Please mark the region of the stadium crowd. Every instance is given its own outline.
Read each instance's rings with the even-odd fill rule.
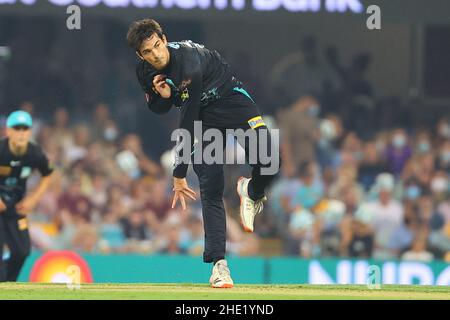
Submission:
[[[265,114],[264,118],[270,129],[280,129],[283,164],[278,177],[268,192],[269,201],[263,213],[257,217],[254,234],[244,233],[239,226],[238,201],[235,186],[238,176],[249,173],[249,168],[226,164],[226,188],[224,197],[228,218],[228,252],[237,255],[257,255],[264,252],[263,240],[271,239],[282,243],[280,250],[270,253],[306,257],[370,257],[379,259],[450,260],[450,118],[443,116],[427,121],[424,109],[396,98],[380,98],[365,76],[372,57],[366,53],[356,54],[348,66],[343,64],[336,49],[330,46],[321,54],[314,38],[308,37],[301,41],[300,51],[283,58],[272,68],[269,85],[245,53],[229,59]],[[97,46],[90,65],[70,66],[72,46],[65,50],[50,50],[64,47],[64,37],[56,37],[55,44],[50,39],[42,44],[44,54],[32,60],[34,68],[48,68],[46,73],[32,72],[24,67],[27,55],[16,49],[9,63],[19,81],[7,81],[9,97],[23,96],[23,87],[28,86],[36,91],[30,100],[16,106],[34,115],[34,140],[45,149],[56,170],[52,185],[30,218],[33,246],[39,250],[70,249],[94,253],[178,253],[201,255],[203,248],[203,231],[200,202],[190,202],[187,210],[172,209],[170,131],[176,127],[176,113],[171,113],[168,120],[154,117],[146,109],[143,96],[134,77],[134,61],[127,51],[115,48],[110,56],[99,54],[100,47],[107,51],[107,46]],[[197,185],[195,175],[190,168],[188,178],[192,187]],[[13,50],[21,47],[21,41],[35,41],[21,36]],[[30,181],[31,189],[38,177]],[[52,78],[53,74],[67,79]],[[47,50],[52,58],[47,60]]]
[[[320,103],[312,96],[304,96],[289,107],[279,111],[276,118],[265,116],[267,124],[281,129],[283,163],[282,170],[268,194],[270,200],[263,214],[257,217],[255,234],[244,234],[238,223],[238,199],[234,187],[237,177],[249,169],[238,165],[226,165],[227,175],[225,201],[228,210],[228,249],[230,254],[255,255],[260,253],[260,239],[282,239],[283,251],[278,253],[305,257],[332,256],[370,257],[382,259],[399,258],[421,260],[442,259],[450,250],[450,123],[448,118],[441,118],[433,129],[411,130],[400,128],[379,131],[373,139],[364,141],[354,132],[345,130],[338,115],[319,117],[316,109]],[[52,185],[31,217],[32,223],[31,231],[34,247],[41,250],[58,249],[70,249],[91,252],[187,253],[200,255],[203,244],[203,227],[199,202],[191,202],[186,211],[171,208],[171,155],[170,150],[157,159],[152,159],[143,151],[141,137],[132,133],[121,135],[119,125],[112,117],[106,104],[98,103],[89,121],[71,124],[69,112],[64,108],[58,108],[50,122],[35,116],[34,134],[36,142],[43,146],[57,170]],[[23,103],[22,108],[33,113],[33,104]],[[195,176],[190,169],[188,178],[196,185]]]

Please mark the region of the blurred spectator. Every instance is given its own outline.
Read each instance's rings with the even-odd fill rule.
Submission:
[[[160,239],[160,248],[159,252],[169,254],[181,254],[187,252],[187,248],[183,244],[184,240],[181,235],[186,231],[181,221],[181,218],[175,213],[168,217],[163,226],[160,232],[159,236],[163,238]]]
[[[290,205],[293,210],[297,210],[302,208],[311,209],[319,202],[323,195],[323,188],[320,176],[319,170],[315,162],[304,162],[299,168],[299,176],[300,184],[297,190],[293,193]]]
[[[409,158],[411,157],[412,153],[411,147],[409,145],[407,133],[404,129],[399,128],[394,130],[391,137],[391,144],[387,147],[385,156],[389,168],[392,173],[397,177],[399,176]]]
[[[257,235],[253,233],[245,233],[240,225],[234,218],[227,214],[227,254],[242,256],[246,256],[259,255],[260,243],[259,239]],[[225,202],[226,209],[227,206]]]
[[[102,140],[106,138],[112,134],[107,131],[108,125],[110,123],[111,117],[108,105],[102,102],[95,105],[93,112],[93,119],[92,136],[94,140]]]
[[[69,113],[66,108],[62,107],[58,107],[55,111],[53,115],[53,126],[49,128],[51,129],[52,136],[51,138],[56,140],[55,142],[63,148],[68,148],[73,143],[71,131],[69,127],[69,123],[70,117]],[[42,139],[42,143],[49,139],[48,138],[46,139]]]
[[[441,170],[445,171],[447,175],[450,175],[450,137],[448,140],[444,141],[439,149],[437,150],[438,154],[437,159],[437,163],[436,167],[440,170]]]
[[[345,204],[341,201],[330,199],[324,199],[315,207],[315,215],[317,219],[317,231],[320,235],[320,256],[326,257],[327,256],[339,256],[341,248],[341,236],[342,238],[341,229],[346,209]]]
[[[95,253],[99,251],[98,244],[98,232],[94,225],[90,224],[86,222],[80,222],[77,228],[77,230],[72,241],[72,246],[73,250],[78,251],[89,253]]]
[[[341,120],[337,115],[329,114],[320,120],[319,127],[319,135],[318,142],[316,147],[316,151],[319,164],[323,168],[330,167],[335,169],[338,164],[339,158],[339,146],[340,140],[344,132],[343,131]]]
[[[367,258],[372,257],[374,246],[374,234],[375,230],[374,227],[375,215],[374,208],[370,205],[366,203],[362,203],[355,211],[350,213],[343,219],[341,233],[342,231],[341,255],[354,257]]]
[[[419,155],[426,154],[430,152],[432,148],[432,146],[429,132],[427,131],[421,130],[417,135],[414,140],[414,153],[415,153]]]
[[[299,208],[292,212],[290,216],[290,220],[288,226],[288,231],[290,237],[288,251],[285,253],[292,255],[300,255],[301,257],[310,258],[319,254],[318,250],[319,233],[317,229],[316,219],[313,213],[308,209],[299,207]]]
[[[87,153],[88,146],[91,141],[90,135],[90,131],[87,125],[79,124],[74,129],[73,144],[69,145],[70,146],[65,146],[64,153],[67,162],[72,163],[84,158]]]
[[[317,119],[320,108],[319,102],[313,97],[309,96],[305,96],[296,101],[289,109],[280,112],[278,116],[278,121],[282,135],[281,140],[282,144],[281,149],[283,159],[283,165],[286,169],[288,175],[292,176],[300,164],[306,161],[310,161],[315,160],[315,144],[318,136],[317,127]]]
[[[408,246],[411,240],[411,233],[405,228],[404,221],[404,210],[402,204],[393,198],[392,195],[394,188],[394,178],[392,175],[383,173],[377,177],[375,189],[377,190],[378,198],[376,201],[369,204],[374,213],[375,250],[373,254],[375,258],[382,259],[394,259],[401,249]]]
[[[383,172],[387,172],[387,167],[379,155],[376,144],[372,142],[365,143],[362,161],[358,171],[358,180],[367,192],[372,185],[375,181],[376,177]]]
[[[126,239],[131,240],[136,240],[140,241],[149,239],[150,237],[144,217],[142,212],[136,210],[132,210],[127,217],[122,217],[121,222],[124,232]]]
[[[91,211],[93,207],[91,202],[88,197],[83,194],[81,190],[81,181],[79,177],[71,177],[67,190],[62,193],[58,199],[58,210],[62,212],[63,211],[67,211],[77,222],[80,221],[91,222]]]
[[[187,222],[187,231],[181,245],[184,251],[190,254],[199,256],[203,254],[204,240],[204,232],[203,223],[201,218],[197,216],[190,216]]]
[[[437,121],[436,128],[436,132],[435,145],[439,145],[447,141],[447,142],[450,141],[450,119],[446,116],[441,118]]]
[[[145,208],[151,210],[159,221],[164,221],[167,217],[171,209],[171,200],[166,192],[167,190],[167,181],[163,179],[160,179],[153,182],[149,187],[149,196],[146,201]]]
[[[411,250],[407,251],[402,254],[402,260],[417,261],[419,261],[427,263],[431,262],[434,258],[432,253],[428,251],[427,250],[427,237],[421,234],[420,234],[414,239]]]
[[[104,215],[99,227],[99,235],[100,239],[99,245],[100,249],[103,253],[120,252],[122,251],[126,243],[125,233],[123,232],[118,213],[112,212]]]

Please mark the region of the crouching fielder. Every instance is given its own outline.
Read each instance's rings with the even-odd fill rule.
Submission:
[[[50,177],[53,170],[49,165],[49,161],[39,146],[30,142],[32,122],[31,116],[26,111],[15,111],[7,117],[7,137],[0,141],[0,282],[7,281],[11,282],[16,280],[30,251],[31,247],[27,215],[31,213],[50,184]],[[34,169],[38,169],[42,176],[39,185],[32,193],[26,195],[26,188],[27,180]],[[10,253],[9,258],[3,262],[3,248],[6,243]]]

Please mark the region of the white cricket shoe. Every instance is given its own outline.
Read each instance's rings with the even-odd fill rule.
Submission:
[[[251,178],[239,177],[237,184],[237,192],[240,198],[240,214],[241,224],[245,231],[250,233],[254,231],[254,225],[253,227],[255,216],[263,210],[263,202],[268,201],[266,196],[260,199],[255,201],[250,198],[248,194],[248,185]]]
[[[222,259],[217,262],[214,266],[212,270],[212,274],[210,278],[210,283],[213,288],[232,288],[234,284],[233,285],[233,281],[231,278],[230,271],[228,267],[227,262],[226,260]]]

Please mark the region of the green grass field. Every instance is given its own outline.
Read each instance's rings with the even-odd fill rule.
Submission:
[[[398,286],[386,285],[378,289],[369,289],[365,286],[358,285],[237,285],[231,289],[212,289],[208,285],[190,284],[91,284],[81,285],[80,289],[71,290],[64,284],[9,283],[8,283],[0,283],[0,300],[13,299],[19,300],[30,299],[36,299],[43,300],[48,299],[107,300],[117,299],[134,300],[223,300],[233,299],[240,300],[265,300],[269,299],[282,300],[333,300],[337,299],[344,300],[370,299],[381,300],[393,300],[397,299],[406,300],[417,299],[450,300],[450,286]]]

